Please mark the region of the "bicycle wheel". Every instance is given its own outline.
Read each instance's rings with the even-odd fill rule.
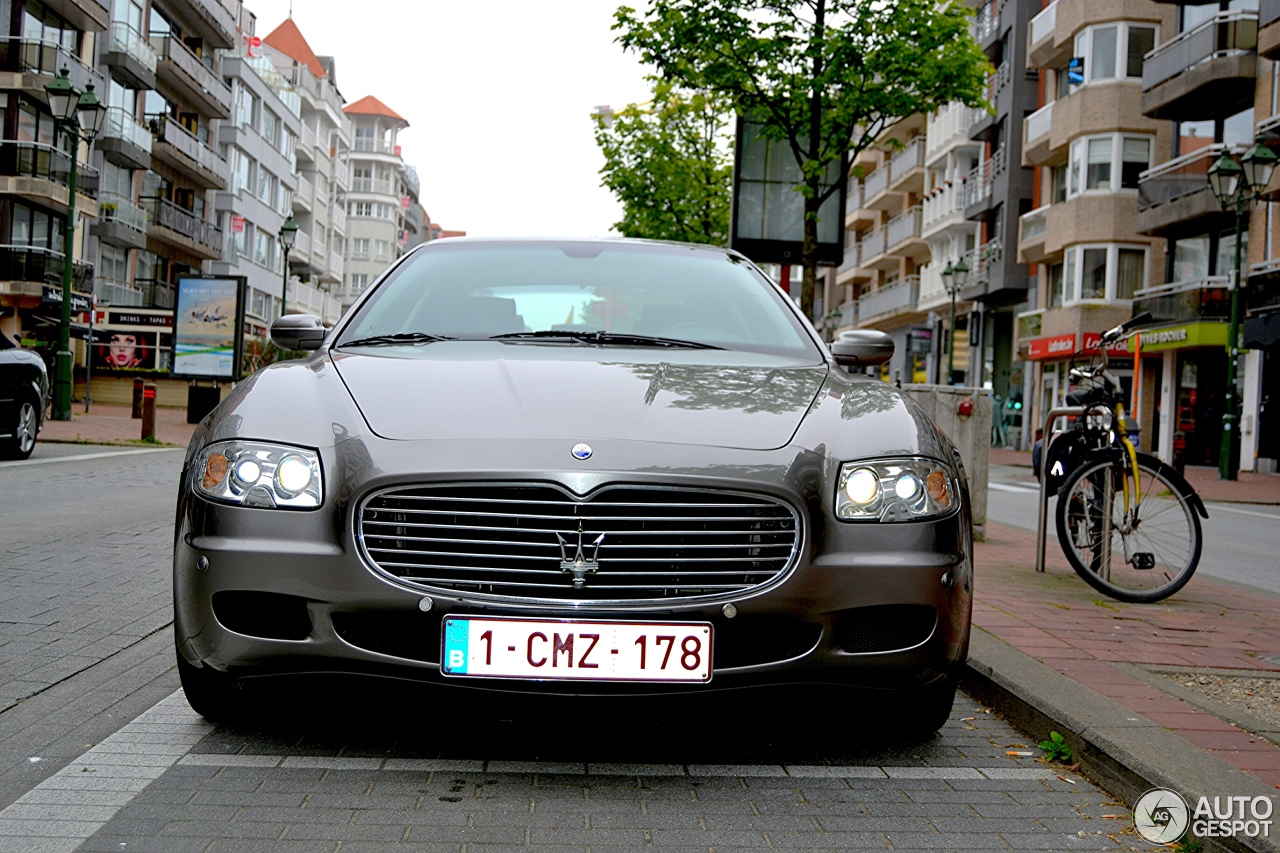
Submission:
[[[1154,458],[1140,454],[1135,479],[1139,481],[1141,499],[1136,509],[1126,512],[1123,491],[1124,472],[1117,461],[1098,461],[1084,465],[1072,473],[1059,492],[1056,514],[1058,537],[1069,562],[1082,579],[1099,591],[1120,601],[1146,604],[1166,598],[1185,586],[1197,567],[1202,547],[1201,525],[1195,509],[1183,495],[1187,488],[1176,473],[1164,467]]]

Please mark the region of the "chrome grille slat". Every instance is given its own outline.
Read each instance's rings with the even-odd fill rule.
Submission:
[[[702,597],[758,588],[775,582],[791,568],[800,540],[799,515],[788,505],[772,497],[747,493],[648,486],[609,486],[584,499],[547,484],[473,483],[392,487],[363,500],[357,516],[357,534],[365,557],[383,572],[405,582],[489,598],[571,602],[608,601],[620,603]],[[574,588],[574,572],[561,567],[562,558],[576,559],[581,528],[584,565],[576,572],[583,586]],[[603,533],[605,538],[597,549],[592,543]],[[567,544],[563,555],[558,534]]]

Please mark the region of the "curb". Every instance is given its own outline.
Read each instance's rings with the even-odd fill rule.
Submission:
[[[1200,796],[1267,796],[1274,802],[1273,815],[1280,815],[1280,794],[1262,781],[1191,744],[1143,716],[1086,687],[1007,644],[980,628],[972,632],[967,669],[960,685],[976,699],[998,710],[1005,718],[1037,740],[1056,730],[1066,739],[1085,774],[1130,807],[1145,792],[1155,787],[1172,788],[1193,804]],[[1201,838],[1202,850],[1229,853],[1280,853],[1280,845],[1274,837]]]

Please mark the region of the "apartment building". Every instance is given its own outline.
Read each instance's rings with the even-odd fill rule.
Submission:
[[[347,234],[345,258],[345,282],[339,296],[345,306],[350,305],[385,268],[405,251],[406,235],[410,213],[419,196],[417,172],[406,168],[397,139],[399,132],[409,126],[409,122],[373,95],[369,95],[345,107],[343,111],[354,126],[354,145],[350,155],[351,189],[347,196]]]
[[[1243,292],[1244,306],[1243,345],[1248,348],[1245,352],[1241,457],[1241,469],[1273,473],[1280,471],[1280,247],[1276,220],[1279,213],[1274,204],[1280,197],[1274,182],[1266,204],[1251,218],[1249,262],[1247,285]],[[1280,143],[1280,0],[1262,0],[1259,9],[1257,84],[1255,88],[1255,130],[1271,144]]]
[[[64,264],[73,264],[73,307],[85,310],[90,302],[95,272],[86,226],[97,218],[102,184],[100,172],[90,164],[88,148],[71,144],[64,135],[55,132],[44,88],[63,67],[68,68],[71,81],[82,92],[90,83],[104,100],[109,88],[106,76],[97,67],[95,55],[106,36],[110,21],[109,5],[97,0],[13,0],[2,23],[6,48],[0,57],[0,103],[3,137],[0,141],[0,267],[0,331],[51,352],[56,348]],[[72,259],[64,254],[69,172],[72,156],[79,162],[79,175],[76,208],[79,215]]]

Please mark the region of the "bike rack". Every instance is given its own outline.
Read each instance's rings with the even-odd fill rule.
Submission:
[[[1039,478],[1039,496],[1037,538],[1037,552],[1036,571],[1041,573],[1045,571],[1046,532],[1047,516],[1047,470],[1052,423],[1059,417],[1085,414],[1086,408],[1079,406],[1052,408],[1046,418],[1043,433]]]

